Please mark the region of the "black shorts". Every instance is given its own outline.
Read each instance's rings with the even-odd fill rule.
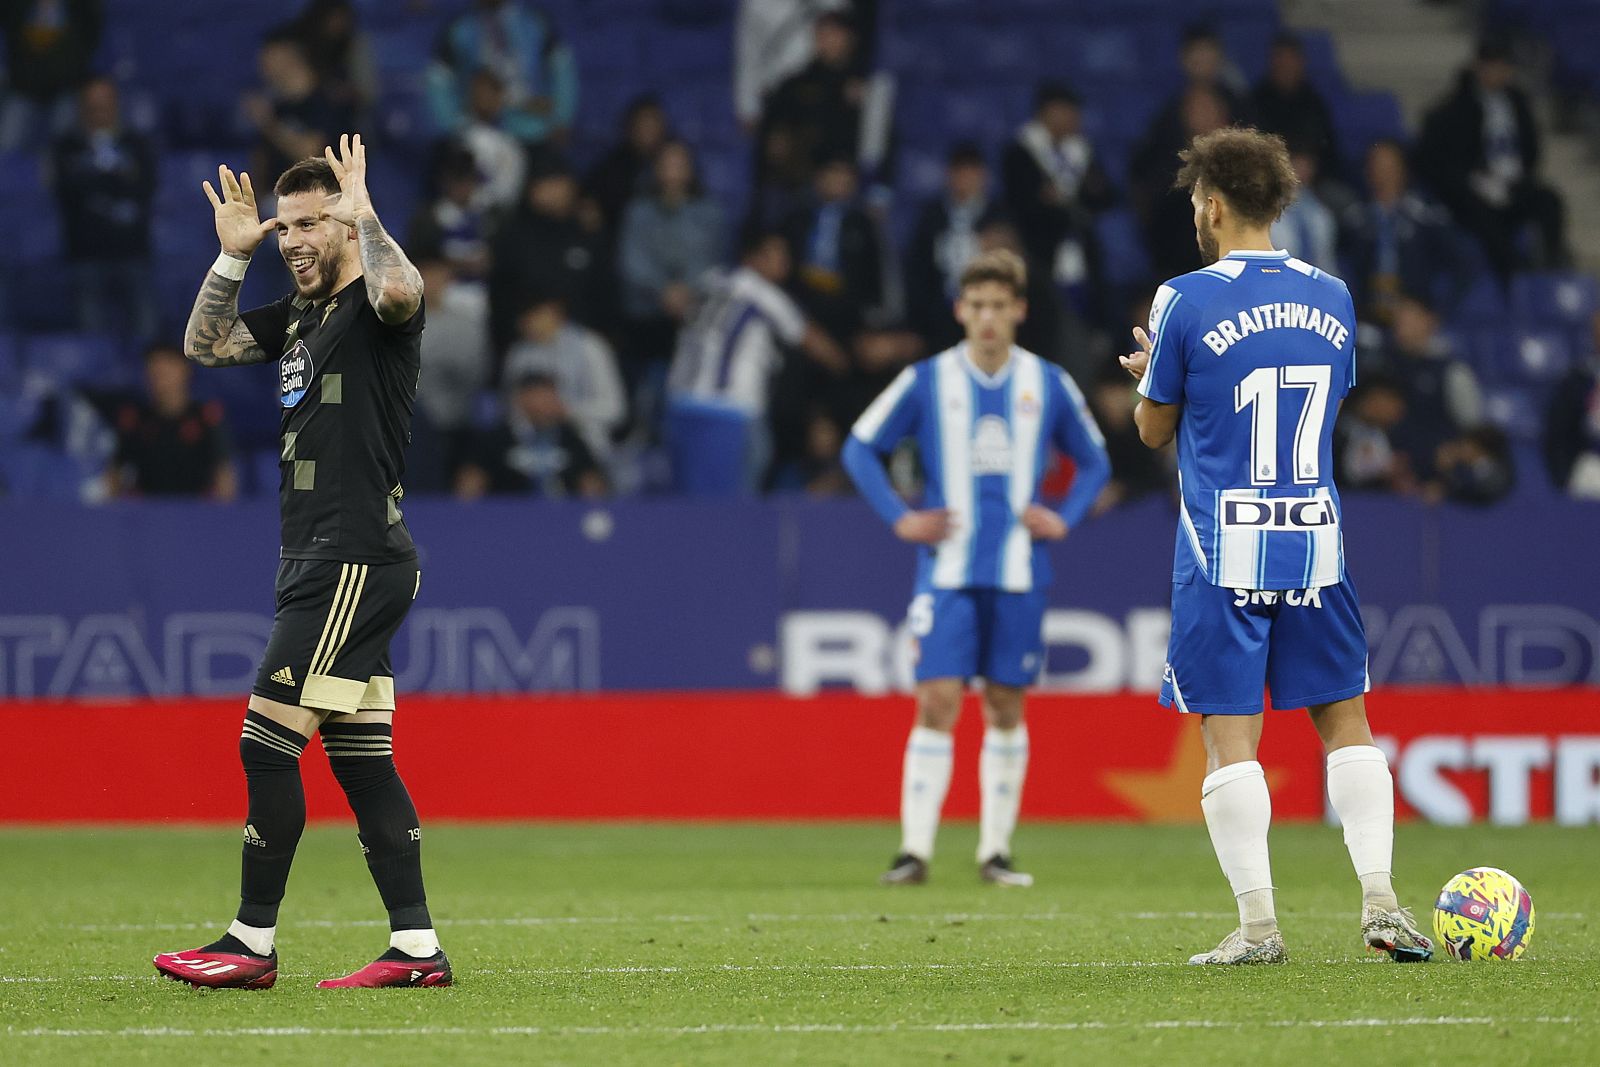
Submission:
[[[275,621],[252,693],[287,704],[336,712],[395,708],[389,644],[407,614],[420,586],[420,571],[416,560],[387,564],[355,564],[330,561],[284,559],[277,573]]]

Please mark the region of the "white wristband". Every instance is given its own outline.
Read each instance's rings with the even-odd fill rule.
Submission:
[[[250,260],[235,257],[226,252],[221,252],[211,267],[211,272],[231,281],[243,281]]]

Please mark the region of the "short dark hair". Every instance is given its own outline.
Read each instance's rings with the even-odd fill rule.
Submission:
[[[1021,256],[1008,249],[996,248],[979,254],[971,259],[961,272],[958,287],[963,291],[971,286],[995,281],[1010,288],[1016,297],[1025,299],[1027,286],[1027,267]]]
[[[143,363],[148,364],[159,358],[174,358],[181,361],[187,361],[182,349],[178,344],[158,341],[148,345],[143,354]]]
[[[986,159],[981,149],[975,142],[965,141],[955,145],[951,148],[947,157],[947,167],[952,168],[967,166],[974,166],[983,167],[987,165]]]
[[[1189,147],[1178,153],[1182,163],[1172,188],[1188,191],[1198,186],[1209,192],[1220,194],[1241,218],[1251,223],[1263,225],[1274,222],[1294,198],[1298,183],[1283,137],[1251,128],[1229,127],[1196,137]]]
[[[857,30],[856,22],[847,12],[840,10],[823,11],[813,22],[813,28],[824,25],[830,25],[854,34]]]
[[[568,300],[566,296],[559,292],[552,289],[537,289],[526,294],[517,304],[517,310],[519,317],[531,311],[542,308],[553,306],[565,313],[568,308]]]
[[[1057,81],[1046,81],[1037,85],[1034,96],[1034,109],[1036,113],[1053,104],[1062,104],[1074,107],[1081,107],[1081,97],[1064,83]]]
[[[340,191],[339,183],[330,165],[325,158],[313,156],[294,163],[279,176],[273,188],[274,195],[280,197],[310,192],[321,192],[331,195],[338,195]]]
[[[1289,49],[1303,56],[1305,51],[1304,43],[1300,35],[1292,30],[1284,29],[1278,31],[1273,37],[1271,43],[1272,49]]]
[[[746,258],[759,252],[770,242],[775,240],[782,242],[787,250],[790,245],[787,236],[780,231],[757,226],[745,227],[740,237],[739,252],[741,258]]]
[[[1216,29],[1208,23],[1190,23],[1182,29],[1180,40],[1180,48],[1186,48],[1197,43],[1208,42],[1220,46],[1222,42]]]
[[[1509,42],[1504,38],[1503,34],[1487,33],[1477,43],[1475,57],[1478,62],[1491,62],[1496,61],[1509,63],[1513,62],[1513,51]]]

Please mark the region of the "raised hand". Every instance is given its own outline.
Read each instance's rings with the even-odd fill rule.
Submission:
[[[1119,363],[1136,380],[1142,380],[1147,369],[1152,353],[1153,343],[1142,327],[1133,327],[1133,336],[1141,351],[1119,357]]]
[[[276,217],[260,221],[253,187],[247,173],[242,172],[236,177],[226,165],[218,168],[219,185],[222,191],[220,197],[209,181],[203,182],[203,188],[214,209],[216,231],[223,251],[236,257],[248,259],[277,224]]]
[[[340,186],[341,195],[327,210],[328,217],[352,227],[363,217],[368,217],[374,214],[366,183],[366,151],[360,135],[341,134],[337,156],[332,146],[325,147],[325,156]]]

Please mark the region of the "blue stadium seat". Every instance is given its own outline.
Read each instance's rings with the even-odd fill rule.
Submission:
[[[1501,429],[1514,439],[1524,441],[1537,441],[1542,433],[1544,409],[1543,396],[1539,391],[1528,387],[1503,386],[1485,389],[1485,415],[1491,424]]]
[[[1493,326],[1503,325],[1507,312],[1505,296],[1497,279],[1485,270],[1474,278],[1449,316],[1452,323],[1464,326],[1488,325]]]
[[[0,332],[0,397],[10,391],[21,375],[22,369],[20,350],[17,338],[9,333]]]
[[[973,88],[944,95],[943,126],[947,139],[954,141],[968,139],[984,144],[996,144],[1008,139],[1029,113],[1029,98],[1027,89],[1020,87]]]
[[[23,367],[28,374],[61,383],[91,381],[97,384],[120,383],[130,379],[131,362],[121,359],[121,347],[115,338],[103,335],[76,333],[33,334],[23,342]]]
[[[645,74],[667,87],[682,79],[710,79],[721,85],[731,96],[732,35],[727,28],[714,27],[709,29],[687,29],[659,30],[650,36],[643,56]]]
[[[11,275],[8,285],[13,324],[21,331],[47,331],[70,330],[76,326],[76,315],[69,270],[66,264],[58,260],[39,260],[22,263]]]
[[[1561,379],[1571,367],[1573,356],[1570,337],[1565,331],[1556,330],[1514,331],[1510,337],[1509,353],[1512,367],[1521,380],[1531,383],[1552,383]]]
[[[84,499],[86,482],[95,474],[76,460],[54,449],[35,444],[21,443],[0,452],[0,481],[11,495],[24,498],[64,501],[79,501]]]
[[[1586,325],[1600,305],[1600,295],[1595,278],[1575,273],[1531,273],[1515,276],[1511,286],[1511,310],[1520,324],[1529,328],[1572,327]]]
[[[1103,268],[1107,282],[1115,287],[1144,284],[1150,277],[1151,269],[1137,221],[1132,212],[1125,209],[1113,209],[1102,214],[1096,221],[1096,233],[1100,242]]]
[[[1408,139],[1406,124],[1397,98],[1390,91],[1350,92],[1332,110],[1333,116],[1344,158],[1351,161],[1360,161],[1374,141],[1387,138],[1405,143]]]
[[[944,188],[946,152],[934,149],[907,146],[900,154],[897,161],[897,184],[901,199],[913,202],[919,207],[923,199],[941,194]]]

